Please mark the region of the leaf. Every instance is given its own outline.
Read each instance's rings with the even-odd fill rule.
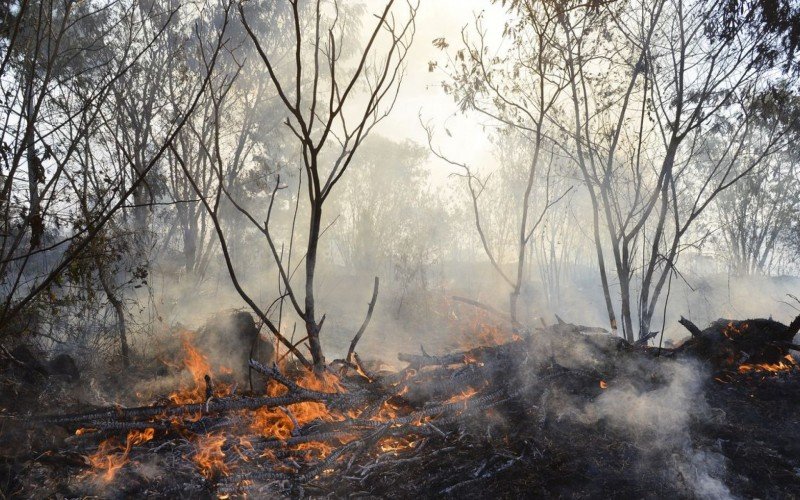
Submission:
[[[444,37],[438,37],[440,38],[435,38],[432,42],[433,46],[441,50],[443,50],[449,47],[449,45],[446,41]]]

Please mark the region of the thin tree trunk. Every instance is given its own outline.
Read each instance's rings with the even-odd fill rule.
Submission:
[[[27,124],[25,135],[28,176],[29,204],[29,216],[31,232],[30,248],[33,250],[39,247],[44,231],[44,225],[41,212],[41,206],[40,195],[38,185],[43,174],[41,162],[36,153],[35,147],[34,126],[35,100],[33,85],[33,72],[31,72],[31,76],[26,94],[26,110],[28,123]]]
[[[120,350],[124,368],[130,366],[129,350],[126,327],[125,312],[122,300],[116,295],[111,278],[105,265],[103,265],[99,258],[95,256],[94,260],[97,267],[101,285],[107,297],[115,312],[120,343]]]
[[[321,202],[312,202],[308,248],[306,258],[306,286],[305,309],[305,318],[306,330],[309,341],[309,346],[315,371],[321,372],[324,368],[325,362],[320,340],[320,328],[315,319],[315,308],[314,285],[316,266],[317,251],[320,233],[322,212]]]

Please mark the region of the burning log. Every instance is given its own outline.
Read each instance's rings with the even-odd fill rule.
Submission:
[[[98,410],[92,412],[61,415],[48,415],[40,417],[34,417],[29,421],[33,424],[74,425],[82,427],[91,427],[111,421],[126,421],[158,417],[181,417],[195,415],[221,414],[241,410],[253,410],[264,407],[272,408],[305,402],[321,402],[334,405],[339,404],[347,405],[353,399],[347,396],[304,390],[296,394],[273,397],[233,397],[212,399],[206,402],[174,405],[159,405],[130,408],[117,407]]]
[[[662,387],[669,382],[647,371],[674,360],[656,359],[658,350],[605,335],[587,335],[562,322],[504,344],[474,348],[447,354],[399,354],[410,366],[391,374],[369,374],[355,353],[350,357],[354,370],[329,369],[318,374],[249,360],[248,367],[266,378],[265,394],[238,394],[213,377],[203,362],[191,369],[196,388],[170,397],[172,404],[102,408],[89,412],[31,418],[29,423],[81,427],[80,438],[67,441],[74,451],[84,454],[95,475],[110,483],[117,472],[133,474],[136,461],[167,453],[188,459],[169,459],[169,477],[181,477],[149,488],[161,495],[239,494],[245,492],[267,496],[312,494],[344,496],[363,486],[363,490],[380,496],[382,485],[399,484],[393,479],[399,471],[414,470],[426,490],[452,495],[495,481],[507,481],[506,471],[528,470],[544,448],[558,454],[563,447],[578,446],[563,427],[580,425],[584,417],[561,414],[565,397],[591,400],[633,382],[639,391]],[[752,320],[749,327],[733,322],[745,334],[733,335],[724,325],[715,331],[729,333],[732,338],[718,343],[748,350],[748,363],[760,348],[791,349],[788,328]],[[625,373],[627,361],[646,359],[646,371]],[[674,356],[699,356],[698,344],[672,350]],[[689,341],[713,339],[714,324]],[[569,354],[579,342],[584,357],[579,364]],[[102,440],[93,454],[87,446]],[[440,466],[450,471],[437,477]]]
[[[484,346],[462,352],[449,354],[441,356],[433,356],[428,354],[422,349],[422,355],[398,353],[398,360],[409,363],[416,368],[435,365],[446,366],[456,364],[463,364],[473,362],[486,358],[505,355],[517,348],[525,348],[525,341],[521,338],[511,342],[497,346]]]
[[[681,318],[680,322],[693,336],[673,352],[680,354],[688,353],[710,362],[715,370],[732,374],[742,374],[761,371],[771,373],[792,370],[797,364],[788,352],[793,348],[792,340],[800,328],[800,315],[789,326],[770,319],[753,319],[740,321],[720,319],[711,324],[708,328],[701,330],[689,320]]]

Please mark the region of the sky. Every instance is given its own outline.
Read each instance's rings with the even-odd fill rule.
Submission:
[[[473,165],[495,161],[483,128],[474,115],[466,118],[459,113],[457,105],[450,96],[446,95],[440,85],[445,75],[439,71],[429,72],[428,62],[432,60],[444,61],[444,54],[431,43],[435,38],[443,37],[451,44],[450,51],[460,44],[461,30],[465,25],[474,24],[475,13],[485,11],[485,24],[490,31],[498,32],[502,30],[505,14],[503,9],[487,0],[421,0],[417,18],[417,30],[415,39],[409,55],[405,78],[396,105],[390,115],[373,132],[399,140],[409,139],[427,147],[426,135],[419,121],[419,115],[436,129],[435,146],[453,159]],[[434,180],[444,180],[453,169],[440,160],[432,157],[426,162]],[[385,3],[380,0],[366,1],[369,11],[378,11]],[[445,125],[453,137],[448,137],[444,131]]]

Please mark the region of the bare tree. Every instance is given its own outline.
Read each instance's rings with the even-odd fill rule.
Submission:
[[[108,224],[128,206],[128,200],[155,166],[195,108],[208,82],[209,74],[187,90],[184,106],[170,110],[170,116],[162,122],[165,131],[151,142],[143,169],[132,179],[116,177],[120,171],[105,167],[114,160],[103,148],[102,134],[114,128],[112,106],[115,89],[129,72],[134,70],[173,22],[176,10],[158,11],[155,30],[143,30],[136,3],[101,4],[94,2],[23,2],[22,7],[9,24],[12,28],[1,66],[5,117],[1,134],[9,140],[2,156],[4,172],[0,202],[3,213],[0,259],[4,303],[0,311],[0,322],[7,324],[29,308],[44,291],[53,291],[65,271],[84,254]],[[212,65],[225,43],[228,7],[223,7],[224,16],[218,28],[197,34],[198,38],[210,35],[210,41],[201,41]],[[22,189],[19,171],[36,169],[36,194],[31,198],[29,177]],[[101,185],[93,185],[94,192],[86,193],[85,168],[98,168],[92,174],[103,179]],[[51,235],[40,232],[39,217],[52,229]],[[20,209],[23,191],[29,194],[27,206]],[[93,154],[95,161],[87,162],[83,154]],[[122,351],[128,349],[122,330]],[[31,86],[35,101],[31,112]]]
[[[388,2],[370,31],[364,45],[356,50],[346,36],[349,26],[340,19],[340,8],[337,2],[311,2],[306,6],[297,1],[290,1],[294,43],[294,66],[291,77],[284,77],[278,70],[279,58],[267,49],[258,30],[251,24],[252,13],[241,4],[239,10],[243,25],[264,66],[284,109],[286,127],[292,132],[301,160],[307,197],[309,222],[307,226],[304,282],[305,298],[301,298],[292,280],[291,257],[295,242],[295,223],[290,232],[287,252],[283,252],[270,226],[272,211],[281,184],[279,178],[274,179],[263,224],[228,189],[229,181],[220,174],[224,161],[219,142],[208,148],[216,159],[217,181],[216,195],[204,202],[220,241],[228,270],[236,289],[274,335],[305,364],[319,371],[326,365],[320,338],[320,331],[324,318],[318,318],[315,299],[315,279],[325,202],[350,165],[359,146],[375,125],[389,113],[396,99],[403,76],[404,63],[415,29],[416,5],[407,4],[407,13],[400,20],[393,12],[394,0]],[[312,362],[302,355],[244,289],[238,279],[220,222],[219,209],[223,195],[265,238],[271,255],[277,266],[285,296],[304,325]],[[310,40],[304,37],[304,26],[310,26],[313,35]],[[356,62],[352,68],[346,67],[347,53]],[[217,93],[217,110],[221,104],[222,94]],[[183,162],[185,175],[191,175]]]
[[[751,131],[751,117],[743,105],[757,88],[765,67],[759,64],[758,42],[743,34],[727,41],[709,40],[703,30],[713,13],[706,1],[688,2],[680,0],[607,6],[601,15],[575,10],[563,12],[559,18],[564,30],[564,57],[570,76],[574,123],[571,131],[576,159],[592,202],[595,244],[612,328],[616,328],[609,281],[605,274],[605,254],[610,250],[619,285],[623,334],[629,341],[634,339],[633,319],[638,316],[638,337],[647,335],[667,278],[673,273],[679,253],[689,246],[684,237],[713,199],[755,168],[776,146],[782,136],[778,132],[764,148],[742,165],[736,162]],[[705,149],[705,128],[713,126],[718,117],[737,115],[737,125],[728,133],[729,146],[714,158],[714,167],[698,178],[693,165]],[[639,277],[638,297],[633,285],[636,273]],[[614,77],[598,78],[598,70]]]
[[[751,156],[756,154],[773,140],[772,136],[776,131],[775,122],[783,122],[783,126],[777,127],[777,132],[781,133],[784,126],[790,129],[789,140],[783,142],[782,148],[768,157],[747,176],[720,195],[716,200],[715,208],[723,243],[722,248],[726,251],[733,273],[739,275],[767,274],[796,263],[793,246],[790,240],[792,228],[800,212],[800,166],[792,144],[796,141],[798,118],[798,97],[788,86],[781,85],[756,98],[751,105],[756,116],[752,134],[753,139],[737,160],[741,163]],[[724,148],[727,140],[726,133],[727,127],[721,127],[713,147]]]
[[[468,164],[450,159],[432,144],[432,128],[424,124],[433,154],[460,170],[459,175],[466,179],[476,229],[486,256],[501,279],[510,287],[509,308],[512,322],[518,323],[518,303],[521,290],[526,280],[527,260],[531,239],[550,208],[564,197],[569,188],[560,193],[550,193],[550,175],[555,149],[547,131],[559,110],[559,101],[568,84],[565,74],[554,65],[553,39],[558,27],[557,11],[546,2],[520,2],[514,6],[521,11],[519,20],[507,24],[504,31],[508,46],[502,56],[494,55],[487,45],[487,34],[480,16],[475,21],[475,41],[471,40],[466,29],[462,31],[461,47],[445,66],[431,63],[431,70],[439,66],[447,77],[442,87],[455,98],[462,110],[473,110],[492,120],[494,125],[507,128],[506,134],[518,134],[526,140],[528,155],[526,173],[522,181],[524,188],[517,207],[518,221],[514,246],[515,271],[508,273],[503,267],[496,248],[492,248],[483,223],[479,199],[486,189],[488,177],[481,178]],[[534,189],[537,179],[544,179],[544,199],[535,206]],[[445,50],[449,46],[444,39],[436,39],[433,44]]]

